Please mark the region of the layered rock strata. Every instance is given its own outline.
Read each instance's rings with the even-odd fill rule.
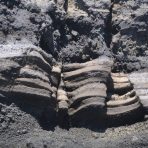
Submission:
[[[120,124],[124,124],[137,121],[143,118],[143,111],[142,106],[137,93],[135,91],[133,85],[130,81],[127,74],[121,73],[111,73],[111,76],[112,86],[110,85],[108,92],[109,97],[107,103],[106,102],[107,108],[107,120],[109,121],[109,125],[110,123],[116,125]]]
[[[129,78],[133,85],[137,95],[138,95],[143,107],[146,114],[148,114],[148,78],[147,80],[148,73],[146,72],[133,72],[135,73],[131,73],[129,76]]]
[[[33,109],[39,117],[49,116],[51,121],[56,119],[58,116],[58,123],[61,125],[69,124],[74,125],[98,124],[103,121],[112,122],[117,124],[122,123],[128,123],[131,121],[137,121],[143,118],[143,112],[141,102],[146,113],[147,111],[147,100],[146,98],[147,82],[142,79],[148,73],[134,73],[129,75],[122,73],[110,73],[114,62],[112,59],[105,56],[103,56],[91,61],[83,63],[78,63],[64,64],[56,63],[50,54],[48,54],[39,48],[34,46],[24,45],[20,44],[19,46],[13,45],[1,45],[0,62],[1,60],[0,77],[1,84],[0,87],[1,99],[7,98],[8,101],[13,101],[18,102]],[[46,117],[42,120],[47,120]]]
[[[57,83],[54,78],[58,79],[57,75],[56,77],[56,72],[52,56],[48,54],[39,48],[34,46],[21,44],[16,46],[17,45],[11,44],[13,45],[1,45],[0,48],[1,51],[0,56],[0,61],[1,65],[0,70],[0,94],[3,96],[7,97],[9,102],[14,101],[21,104],[22,105],[29,104],[28,109],[30,104],[31,105],[30,110],[34,108],[34,112],[41,114],[39,116],[45,111],[45,107],[48,111],[48,116],[52,115],[51,116],[51,118],[56,118],[52,116],[54,115],[55,116],[57,100],[56,102],[56,94],[58,85],[58,81]]]
[[[90,123],[93,124],[98,123],[98,121],[104,118],[106,112],[105,103],[107,95],[107,84],[112,64],[112,60],[109,59],[105,57],[103,57],[84,63],[76,63],[63,65],[63,79],[69,100],[69,107],[68,112],[71,124],[78,125],[78,124],[83,125]]]
[[[122,71],[127,72],[147,68],[147,38],[148,31],[147,16],[147,1],[132,0],[128,1],[112,0],[102,0],[98,1],[82,0],[46,0],[42,1],[30,0],[15,0],[11,1],[7,0],[0,0],[1,13],[0,22],[0,59],[1,63],[0,72],[0,99],[6,103],[10,102],[14,102],[20,106],[25,106],[25,111],[34,112],[36,116],[42,117],[45,122],[47,116],[49,116],[51,121],[58,118],[59,122],[67,120],[73,124],[81,122],[83,124],[87,122],[94,122],[106,117],[110,119],[116,118],[124,120],[127,117],[133,117],[137,119],[141,116],[140,112],[141,106],[139,98],[146,113],[147,111],[146,89],[147,84],[141,82],[141,73],[134,73],[140,77],[136,81],[133,73],[129,75],[129,80],[126,75],[112,72],[118,72]],[[110,58],[115,58],[114,63]],[[57,58],[57,63],[53,58]],[[137,111],[137,118],[135,115]]]

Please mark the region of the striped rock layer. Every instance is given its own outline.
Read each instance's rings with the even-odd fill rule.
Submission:
[[[98,58],[98,59],[90,61],[91,62],[81,63],[75,63],[71,64],[63,65],[63,79],[65,87],[66,92],[67,90],[67,95],[69,99],[69,105],[68,114],[72,123],[73,124],[81,123],[80,124],[94,123],[103,118],[104,118],[105,113],[106,111],[105,104],[107,93],[107,88],[106,84],[107,84],[110,72],[111,71],[112,61],[109,60],[105,58]]]
[[[108,92],[108,100],[106,104],[107,108],[107,114],[106,112],[107,117],[107,121],[111,124],[118,125],[118,124],[122,124],[131,123],[139,120],[143,118],[143,111],[141,103],[138,96],[133,87],[133,85],[129,79],[127,74],[121,73],[111,73],[111,82],[109,82],[113,85],[109,87]]]
[[[57,102],[56,99],[56,95],[58,84],[55,80],[55,76],[57,80],[58,78],[55,71],[55,67],[57,67],[53,65],[53,61],[52,56],[48,54],[39,48],[34,46],[24,45],[17,46],[13,45],[6,45],[0,46],[1,53],[0,54],[0,64],[1,62],[0,71],[0,93],[1,99],[6,98],[7,98],[8,101],[12,101],[20,104],[24,107],[26,103],[27,105],[28,103],[27,110],[31,110],[31,114],[34,111],[37,115],[37,117],[39,113],[41,117],[42,112],[44,112],[45,108],[48,108],[49,112],[48,116],[51,116],[51,118],[56,118],[52,116],[56,114],[56,106]],[[36,108],[35,110],[33,109]]]
[[[39,48],[34,46],[24,45],[17,46],[13,45],[2,45],[0,48],[1,51],[0,56],[0,99],[6,101],[15,101],[15,103],[28,104],[27,109],[41,115],[46,113],[46,116],[50,116],[50,120],[54,120],[58,117],[59,124],[81,125],[90,124],[96,124],[104,122],[112,123],[127,123],[130,121],[137,121],[143,117],[143,108],[147,114],[147,110],[147,78],[146,80],[147,73],[133,73],[128,75],[121,73],[111,73],[113,62],[110,58],[103,56],[91,61],[83,63],[60,64],[56,64],[51,55],[45,52]]]
[[[132,82],[137,95],[138,95],[143,107],[146,114],[148,114],[148,77],[147,79],[148,73],[146,72],[134,72],[136,73],[131,73],[129,76],[130,81]]]

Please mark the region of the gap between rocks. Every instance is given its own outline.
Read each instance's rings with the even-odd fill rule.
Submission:
[[[108,48],[110,48],[110,47],[112,40],[112,34],[113,30],[112,23],[112,13],[114,5],[114,0],[111,0],[111,5],[109,11],[110,11],[109,16],[106,22],[106,26],[105,31],[106,31],[105,40],[106,43]]]

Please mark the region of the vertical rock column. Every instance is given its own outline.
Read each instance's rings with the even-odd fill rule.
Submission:
[[[69,123],[68,113],[69,101],[67,94],[68,93],[64,90],[65,88],[62,78],[62,75],[61,77],[61,81],[57,92],[58,108],[58,124],[59,122],[60,126],[67,127]]]
[[[57,102],[57,115],[58,121],[57,121],[59,125],[63,127],[67,127],[69,122],[68,119],[68,101],[67,92],[63,89],[65,89],[62,76],[62,64],[57,64],[52,67],[52,72],[51,76],[52,84],[53,84],[55,88],[56,96],[55,95]]]

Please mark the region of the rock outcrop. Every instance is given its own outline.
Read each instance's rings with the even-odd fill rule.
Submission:
[[[0,138],[0,142],[19,135],[23,139],[28,132],[34,133],[34,130],[40,130],[45,133],[42,129],[47,130],[53,130],[57,124],[65,128],[76,126],[85,126],[90,127],[94,125],[98,127],[105,126],[123,125],[139,121],[145,117],[143,116],[148,114],[148,105],[147,92],[148,88],[147,75],[148,67],[147,63],[148,57],[148,0],[51,0],[0,0]]]
[[[65,23],[66,25],[65,38],[63,34],[63,39],[62,41],[64,45],[61,49],[59,56],[65,64],[66,63],[80,63],[92,60],[102,55],[111,56],[111,54],[107,45],[106,44],[106,33],[107,23],[110,17],[109,18],[110,14],[109,8],[110,9],[111,2],[108,0],[105,2],[101,1],[97,1],[96,4],[92,1],[78,0],[70,0],[69,2],[69,6]]]
[[[74,125],[78,125],[95,124],[100,123],[97,121],[101,121],[105,116],[106,112],[105,103],[107,95],[107,85],[112,64],[113,64],[112,60],[107,58],[108,57],[100,57],[100,58],[84,63],[75,63],[63,65],[63,79],[69,100],[69,107],[68,112],[71,124]]]
[[[118,71],[123,70],[129,72],[136,70],[141,70],[139,69],[147,68],[147,61],[148,57],[147,57],[148,37],[148,21],[147,23],[148,14],[147,9],[148,11],[148,4],[147,0],[140,1],[140,0],[130,0],[125,1],[119,0],[114,0],[114,4],[112,10],[112,38],[111,47],[114,54],[117,60],[116,64],[115,69],[120,70]]]
[[[39,117],[42,113],[47,107],[50,112],[48,112],[48,116],[54,119],[53,114],[55,117],[56,113],[56,103],[57,105],[56,97],[56,93],[58,85],[58,84],[54,83],[54,80],[52,76],[54,75],[53,60],[52,55],[48,54],[39,48],[32,46],[20,44],[21,45],[8,44],[10,45],[1,45],[0,48],[1,51],[0,56],[0,61],[1,65],[0,70],[0,91],[1,95],[6,97],[9,102],[13,102],[19,103],[25,106],[25,101],[26,103],[26,107],[28,103],[29,104],[37,108],[33,111],[38,110]],[[2,100],[5,101],[7,100]]]
[[[146,114],[148,114],[148,95],[147,97],[148,91],[147,93],[148,89],[148,84],[147,80],[148,81],[147,77],[148,73],[146,72],[134,72],[133,74],[132,72],[129,76],[129,78],[133,85],[137,95],[139,98],[141,102],[143,107]]]
[[[108,92],[108,100],[106,106],[107,104],[107,119],[109,124],[116,125],[121,124],[132,123],[141,119],[143,119],[143,109],[139,99],[138,95],[135,91],[133,85],[130,81],[127,74],[121,73],[112,73],[109,87]]]

